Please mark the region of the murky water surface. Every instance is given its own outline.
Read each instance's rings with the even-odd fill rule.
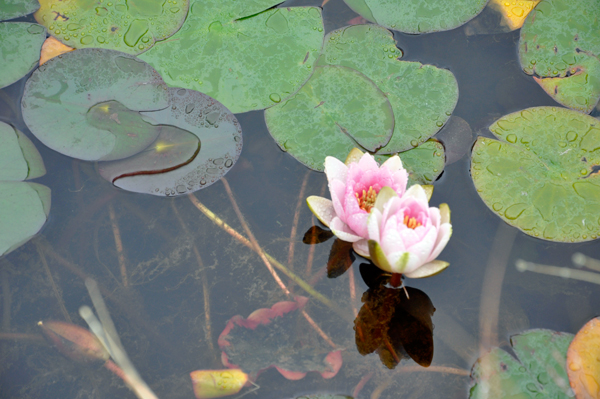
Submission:
[[[487,127],[500,116],[532,106],[556,105],[531,78],[522,72],[517,57],[518,31],[498,34],[472,34],[488,22],[480,18],[453,31],[416,36],[394,33],[405,59],[451,69],[459,82],[460,98],[453,116],[464,119],[474,133],[462,137],[452,155],[452,161],[436,184],[431,204],[448,203],[452,211],[453,237],[440,257],[452,265],[435,278],[407,281],[407,286],[423,291],[436,309],[433,318],[434,355],[431,368],[423,368],[411,360],[403,360],[393,371],[383,365],[376,354],[361,356],[356,348],[353,318],[368,287],[361,276],[365,261],[357,258],[349,271],[336,278],[327,278],[326,265],[334,239],[315,246],[303,244],[302,236],[315,222],[303,199],[308,195],[321,195],[327,182],[324,174],[312,172],[278,148],[266,129],[262,111],[237,115],[243,129],[244,145],[242,156],[226,177],[236,203],[263,250],[309,283],[336,306],[338,313],[312,297],[304,309],[342,351],[343,365],[338,375],[328,380],[313,371],[300,381],[287,381],[273,367],[260,375],[256,382],[261,388],[247,397],[286,399],[314,392],[351,394],[363,377],[370,376],[358,398],[465,398],[468,394],[468,371],[479,355],[480,345],[507,345],[510,335],[529,328],[546,328],[574,333],[589,319],[598,314],[599,288],[593,284],[515,270],[516,259],[561,266],[572,266],[571,257],[576,251],[600,259],[599,243],[559,244],[534,239],[504,224],[481,202],[469,174],[469,149],[477,134],[492,137]],[[3,308],[0,348],[0,395],[4,398],[86,398],[135,397],[121,382],[100,365],[81,366],[61,356],[38,337],[37,321],[70,317],[75,324],[85,325],[78,315],[79,306],[91,303],[81,277],[90,276],[98,280],[125,347],[143,377],[161,398],[194,398],[188,374],[193,370],[223,368],[217,338],[233,315],[247,316],[254,311],[287,299],[258,255],[202,214],[188,197],[164,198],[129,193],[116,188],[99,176],[95,163],[77,161],[51,151],[33,137],[21,119],[19,103],[25,79],[0,91],[0,120],[11,123],[31,137],[43,157],[48,173],[38,181],[52,188],[52,209],[49,220],[38,237],[0,261]],[[196,193],[196,199],[239,233],[246,236],[223,182]],[[342,26],[357,16],[339,0],[332,0],[324,9],[326,32]],[[122,273],[114,236],[114,225],[119,227],[126,270]],[[280,272],[283,283],[296,295],[311,296]],[[296,0],[284,5],[321,5],[316,2]],[[308,328],[304,319],[294,319],[300,333]],[[311,345],[299,339],[298,345]],[[450,374],[439,368],[452,368]]]

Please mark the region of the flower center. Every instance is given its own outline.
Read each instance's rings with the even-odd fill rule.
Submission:
[[[414,229],[420,226],[422,226],[423,225],[414,218],[415,217],[410,217],[407,215],[406,215],[403,222],[406,226],[412,229]]]
[[[360,208],[365,210],[368,214],[376,202],[377,193],[371,185],[368,190],[369,191],[362,190],[362,194],[356,193],[355,194]]]

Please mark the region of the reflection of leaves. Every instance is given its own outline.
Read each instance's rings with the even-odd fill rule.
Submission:
[[[302,240],[304,244],[309,244],[309,245],[322,243],[328,240],[335,235],[329,230],[325,230],[315,224],[314,226],[310,227],[304,235]]]
[[[336,278],[344,274],[353,263],[355,258],[352,251],[352,243],[336,239],[333,244],[330,252],[327,267],[327,274],[329,278]]]
[[[376,351],[385,366],[392,369],[404,358],[411,358],[419,364],[426,367],[430,365],[433,357],[433,326],[431,318],[435,310],[431,301],[427,295],[418,289],[407,287],[410,299],[407,298],[403,289],[394,289],[383,286],[368,289],[363,295],[362,300],[363,304],[355,321],[356,343],[359,353],[366,355]]]

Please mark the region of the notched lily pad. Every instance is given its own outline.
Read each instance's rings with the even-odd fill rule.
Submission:
[[[521,65],[525,72],[536,77],[536,81],[558,102],[568,107],[587,113],[592,112],[600,97],[600,25],[597,21],[600,16],[600,3],[595,0],[542,0],[528,16],[520,32],[519,53]]]
[[[164,40],[175,33],[182,25],[188,12],[189,0],[170,0],[166,1],[146,0],[115,0],[107,2],[91,2],[87,0],[39,0],[41,7],[34,15],[37,21],[48,28],[49,32],[65,44],[74,48],[87,48],[92,47],[110,49],[132,54],[139,54],[153,46],[156,41]]]
[[[24,22],[5,22],[0,24],[0,64],[1,68],[0,79],[0,88],[7,86],[19,80],[30,72],[37,64],[40,57],[41,46],[46,38],[46,30],[41,25]],[[0,15],[3,6],[0,0]]]
[[[268,309],[264,308],[256,310],[246,319],[236,316],[229,320],[225,329],[219,337],[218,342],[222,351],[222,359],[225,366],[232,368],[239,368],[250,375],[250,380],[255,380],[258,373],[270,367],[274,367],[287,379],[295,380],[303,378],[310,371],[317,371],[325,378],[333,378],[342,366],[341,350],[332,351],[316,334],[311,334],[312,330],[299,334],[296,321],[301,316],[300,312],[308,299],[304,297],[297,297],[295,302],[287,301],[279,302]]]
[[[450,30],[462,25],[473,18],[483,10],[489,0],[455,0],[451,1],[443,0],[415,1],[411,0],[344,0],[348,6],[367,20],[387,28],[414,34]]]
[[[471,174],[478,192],[488,207],[508,223],[533,236],[553,241],[578,242],[596,239],[600,234],[600,223],[597,210],[600,205],[600,130],[600,122],[596,119],[572,110],[550,107],[536,107],[504,116],[489,128],[501,141],[480,137],[474,145],[472,155]]]
[[[0,159],[0,180],[19,181],[40,177],[44,175],[46,171],[43,161],[39,153],[29,138],[20,131],[5,123],[0,122]]]
[[[257,1],[247,2],[215,0],[211,1],[197,0],[191,6],[190,12],[181,30],[168,40],[158,44],[140,57],[153,65],[161,74],[169,85],[198,90],[216,99],[235,113],[264,109],[280,102],[297,90],[310,76],[323,39],[323,23],[320,9],[315,7],[292,7],[268,9],[280,1]]]
[[[147,64],[134,57],[117,51],[97,49],[83,49],[64,54],[50,60],[34,72],[26,84],[22,102],[23,119],[33,134],[49,147],[65,155],[84,160],[112,160],[124,158],[140,152],[156,139],[158,131],[140,115],[138,111],[151,111],[165,108],[168,104],[167,87],[155,70]]]
[[[240,125],[235,116],[220,103],[200,92],[178,88],[169,88],[169,106],[163,110],[142,113],[145,119],[152,122],[159,135],[155,142],[139,154],[123,160],[99,164],[100,174],[107,180],[125,190],[162,196],[170,196],[186,194],[206,187],[217,181],[228,172],[238,159],[242,149],[242,134]]]
[[[566,399],[571,397],[567,375],[565,368],[567,350],[573,338],[572,334],[556,332],[550,330],[538,329],[528,331],[511,337],[512,348],[516,355],[517,359],[502,349],[496,348],[478,360],[474,365],[471,372],[472,386],[469,399],[507,398],[540,399],[545,398]]]

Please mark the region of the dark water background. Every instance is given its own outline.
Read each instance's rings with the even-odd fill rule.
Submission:
[[[42,155],[48,174],[36,181],[52,188],[51,216],[38,237],[0,261],[0,275],[4,304],[10,307],[9,319],[3,316],[2,332],[38,334],[38,320],[64,320],[35,245],[50,249],[101,284],[124,346],[143,377],[161,398],[194,398],[188,373],[197,369],[222,369],[216,340],[229,318],[238,314],[245,317],[255,310],[286,299],[258,257],[212,223],[193,206],[188,198],[160,198],[121,191],[99,177],[95,164],[74,160],[47,149],[31,134],[22,121],[19,103],[26,78],[0,91],[0,119],[17,127],[31,138]],[[512,230],[488,209],[476,193],[469,172],[469,155],[448,166],[436,184],[431,205],[447,202],[452,210],[453,237],[439,258],[451,262],[451,267],[433,278],[407,281],[407,285],[424,291],[434,304],[434,365],[468,370],[479,355],[480,323],[493,318],[486,309],[480,317],[480,303],[502,284],[497,331],[499,344],[506,347],[510,335],[529,328],[546,328],[574,333],[593,316],[599,315],[600,292],[594,284],[518,271],[513,267],[516,259],[561,266],[572,266],[570,258],[575,251],[600,259],[600,249],[596,241],[580,244],[561,244],[543,241]],[[403,60],[426,63],[451,70],[458,80],[460,96],[453,116],[466,120],[475,135],[492,136],[487,127],[500,116],[532,106],[557,105],[532,79],[521,71],[517,55],[518,31],[494,34],[471,34],[478,30],[493,30],[494,20],[482,17],[452,31],[415,36],[393,32],[399,48],[404,52]],[[326,182],[325,175],[310,171],[279,149],[268,134],[261,111],[237,115],[243,129],[244,149],[238,162],[226,176],[244,216],[264,250],[287,265],[290,233],[303,179],[307,179],[305,195],[319,195]],[[405,359],[394,371],[383,367],[376,354],[361,356],[355,348],[353,324],[311,298],[305,309],[343,350],[344,365],[336,377],[326,381],[316,372],[299,381],[287,381],[273,368],[262,373],[256,382],[262,387],[247,398],[286,399],[317,391],[350,394],[363,375],[374,373],[359,398],[466,398],[470,377],[429,371],[403,371],[402,367],[417,365]],[[0,341],[0,398],[90,398],[135,397],[122,383],[100,366],[82,366],[64,358],[43,342],[23,339]],[[315,221],[302,199],[295,241],[295,254],[291,269],[308,281],[323,271],[333,240],[317,245],[310,274],[305,270],[311,247],[300,240]],[[74,324],[85,325],[76,312],[82,304],[91,304],[82,280],[55,257],[46,254],[46,260]],[[244,233],[222,184],[218,183],[196,194],[198,199],[239,232]],[[349,289],[349,272],[335,279],[320,278],[313,287],[338,304],[353,319]],[[344,26],[357,15],[340,0],[331,0],[323,10],[326,32]],[[108,208],[111,203],[120,227],[131,286],[122,287]],[[360,308],[360,297],[367,288],[359,273],[360,258],[352,264],[357,290],[354,306]],[[211,342],[207,342],[203,280],[209,289]],[[506,266],[506,273],[491,279],[483,290],[487,263],[492,271]],[[286,1],[285,6],[320,5],[320,1]],[[191,247],[196,244],[204,265],[199,266]],[[189,230],[187,235],[174,213],[175,207]],[[295,294],[307,294],[283,277]],[[497,237],[504,241],[491,256],[491,249]]]

